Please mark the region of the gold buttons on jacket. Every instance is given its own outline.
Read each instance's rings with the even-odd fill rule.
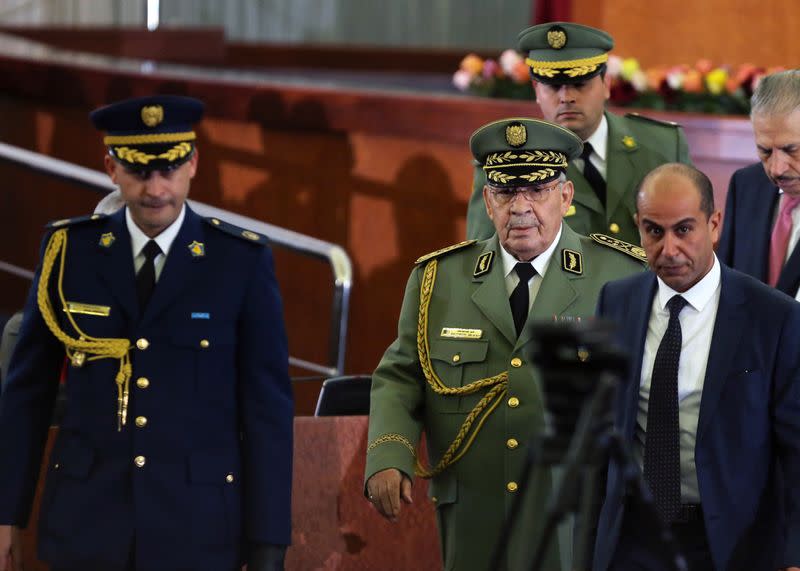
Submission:
[[[515,368],[517,368],[521,367],[523,363],[521,359],[517,357],[516,357],[511,360],[511,366]]]
[[[232,473],[228,473],[225,479],[227,483],[233,483],[234,481],[234,476]]]
[[[134,463],[136,467],[141,468],[146,464],[146,460],[145,456],[139,455],[134,458]]]
[[[136,341],[136,345],[139,350],[146,350],[149,346],[149,342],[146,338],[141,338]]]
[[[516,397],[510,397],[507,402],[508,406],[512,408],[515,408],[519,406],[520,402],[518,398]]]
[[[148,379],[144,377],[139,377],[136,382],[136,386],[141,389],[145,389],[148,388],[150,383]]]
[[[461,359],[460,353],[459,355],[458,353],[453,355],[452,360],[454,363],[458,363]]]
[[[210,346],[210,342],[208,340],[204,339],[202,340],[201,340],[199,344],[201,348],[207,348]]]
[[[507,490],[510,492],[516,492],[518,488],[518,484],[514,481],[510,481],[507,485]]]
[[[620,228],[618,224],[616,223],[612,223],[609,225],[609,229],[611,233],[616,234],[620,232]]]
[[[148,420],[146,417],[142,416],[137,416],[135,420],[135,423],[137,427],[141,428],[147,425]]]
[[[518,447],[518,442],[515,438],[511,438],[507,440],[506,444],[509,449],[514,449]]]

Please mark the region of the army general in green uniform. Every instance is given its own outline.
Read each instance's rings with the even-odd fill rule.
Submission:
[[[636,188],[645,175],[659,165],[670,162],[690,163],[685,135],[679,126],[631,114],[619,116],[605,110],[605,104],[610,95],[610,79],[606,74],[607,52],[613,48],[613,38],[603,31],[577,24],[556,22],[537,25],[521,32],[518,39],[520,51],[526,52],[538,104],[545,119],[571,130],[584,141],[583,154],[569,165],[565,175],[574,185],[574,202],[565,214],[565,221],[579,234],[604,233],[625,241],[639,244],[639,236],[634,221]],[[467,214],[467,238],[483,240],[494,234],[494,227],[486,215],[483,203],[483,188],[485,181],[483,170],[477,165],[473,182],[473,190]]]
[[[564,175],[569,160],[579,155],[583,144],[570,130],[535,119],[506,119],[483,126],[470,138],[471,151],[487,174],[482,200],[496,231],[488,240],[464,242],[420,258],[408,281],[398,326],[398,338],[387,350],[373,376],[366,472],[366,493],[380,513],[394,521],[400,514],[402,502],[410,502],[413,474],[431,478],[431,500],[435,503],[445,570],[487,570],[503,521],[517,498],[518,479],[529,440],[543,424],[544,405],[537,375],[529,357],[532,351],[532,326],[536,320],[561,320],[592,316],[603,283],[643,270],[642,249],[606,236],[583,237],[561,222],[572,204],[573,186]],[[508,569],[520,569],[534,539],[542,530],[546,501],[552,490],[551,470],[542,468],[535,475],[507,554]],[[558,544],[549,546],[546,570],[561,568]],[[416,449],[424,429],[430,464],[417,457]]]

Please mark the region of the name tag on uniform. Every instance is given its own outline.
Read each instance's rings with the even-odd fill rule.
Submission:
[[[442,328],[440,336],[444,338],[465,339],[480,339],[482,335],[482,330],[478,329],[452,328],[444,327],[446,328]]]
[[[63,311],[73,314],[81,314],[106,317],[110,315],[110,307],[106,306],[67,301]]]
[[[191,315],[191,319],[195,320],[196,319],[210,320],[210,313],[206,312],[192,312]]]

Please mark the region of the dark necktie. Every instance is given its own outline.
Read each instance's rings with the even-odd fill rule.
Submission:
[[[514,268],[519,278],[519,282],[513,291],[509,299],[517,336],[519,335],[526,321],[529,310],[529,289],[528,282],[537,273],[531,263],[517,263]]]
[[[136,284],[140,310],[143,311],[149,300],[155,285],[155,268],[154,261],[157,256],[162,253],[160,248],[154,240],[150,240],[145,246],[142,251],[145,257],[144,263],[137,274],[136,279]]]
[[[606,182],[598,170],[589,159],[589,157],[593,151],[592,145],[588,142],[584,142],[583,150],[581,156],[584,163],[583,173],[584,177],[592,188],[604,207],[606,203]]]
[[[643,466],[644,477],[654,496],[656,507],[666,523],[671,523],[679,512],[681,499],[679,425],[678,388],[678,374],[682,337],[679,314],[688,302],[682,297],[676,294],[667,304],[670,314],[668,325],[657,351],[653,368],[649,398]]]

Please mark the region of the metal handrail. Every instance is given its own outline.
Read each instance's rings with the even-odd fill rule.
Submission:
[[[295,253],[328,262],[334,278],[334,292],[331,313],[328,366],[293,357],[288,358],[291,365],[328,376],[337,376],[343,374],[345,356],[350,294],[352,283],[352,265],[349,257],[344,249],[334,244],[193,200],[187,200],[190,207],[201,215],[223,219],[233,224],[253,230],[267,236],[273,246],[278,246]],[[0,142],[0,160],[4,160],[71,183],[103,193],[109,193],[117,189],[106,174],[88,168]],[[0,261],[0,270],[32,280],[34,272]]]

